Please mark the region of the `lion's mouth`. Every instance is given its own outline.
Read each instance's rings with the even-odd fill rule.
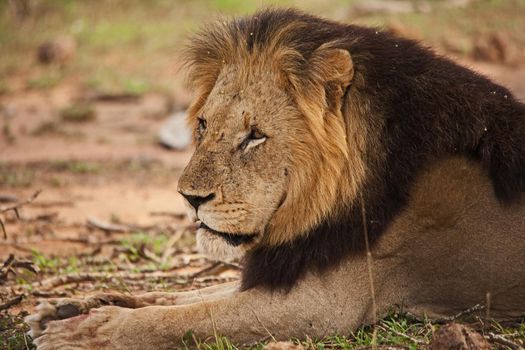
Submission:
[[[224,239],[229,244],[233,246],[238,246],[244,244],[251,243],[255,238],[258,235],[254,233],[248,234],[238,234],[228,233],[217,231],[212,229],[202,222],[201,221],[199,228],[204,229],[208,232],[212,234],[220,237]]]

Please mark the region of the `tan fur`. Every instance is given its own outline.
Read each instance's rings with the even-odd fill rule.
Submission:
[[[379,318],[396,305],[419,315],[440,316],[451,315],[477,304],[485,305],[488,292],[490,296],[490,315],[498,319],[513,319],[525,314],[525,206],[502,207],[494,196],[490,183],[478,165],[461,158],[453,158],[434,165],[417,181],[408,206],[373,249],[373,270],[376,289],[375,299]],[[193,292],[193,296],[203,295],[201,301],[193,299],[196,303],[177,306],[152,306],[136,309],[108,306],[97,309],[88,315],[49,323],[47,329],[36,341],[39,349],[173,349],[181,346],[182,336],[190,329],[203,339],[218,333],[227,336],[238,343],[248,343],[272,337],[279,339],[310,336],[319,337],[336,333],[345,333],[373,319],[367,262],[365,256],[355,256],[346,259],[342,265],[325,275],[309,275],[288,294],[278,292],[270,293],[256,288],[243,292],[235,292],[235,286],[215,287],[220,297],[206,299],[207,292]],[[149,298],[142,296],[136,300],[166,300],[155,295]],[[173,303],[178,304],[176,294],[170,298]]]

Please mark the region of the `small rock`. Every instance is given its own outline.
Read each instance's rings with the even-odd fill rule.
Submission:
[[[262,349],[265,350],[305,350],[304,346],[303,346],[299,344],[295,344],[291,342],[270,342]]]
[[[76,43],[73,37],[69,36],[60,36],[45,42],[40,45],[37,52],[38,61],[45,64],[53,63],[57,63],[62,65],[66,63],[71,60],[75,53],[76,49]]]
[[[487,340],[483,336],[467,326],[455,323],[451,323],[441,327],[434,335],[429,350],[447,350],[451,349],[460,350],[491,350],[490,346]]]
[[[186,112],[176,112],[169,117],[164,123],[161,127],[158,133],[158,140],[161,145],[169,149],[179,150],[183,150],[187,148],[191,143],[192,138],[191,131],[188,127],[186,123]]]

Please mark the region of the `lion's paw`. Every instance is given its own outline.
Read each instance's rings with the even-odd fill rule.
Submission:
[[[96,309],[89,310],[89,313],[61,320],[49,321],[45,329],[34,342],[38,350],[46,350],[65,349],[69,350],[92,349],[115,349],[116,347],[111,341],[111,337],[122,322],[129,309],[111,306],[106,306]]]
[[[142,306],[135,298],[121,294],[103,293],[87,297],[83,299],[63,298],[59,298],[40,300],[39,304],[36,308],[36,313],[26,317],[25,321],[30,327],[29,335],[34,339],[38,338],[45,329],[48,322],[56,320],[62,320],[88,313],[92,309],[98,308],[102,306],[113,305],[134,308]]]
[[[87,313],[90,309],[89,304],[86,300],[67,298],[59,298],[55,299],[40,300],[36,308],[35,313],[30,315],[25,318],[25,322],[29,325],[30,329],[28,333],[34,340],[39,337],[45,329],[48,322],[56,320],[61,320],[77,316],[83,313]]]

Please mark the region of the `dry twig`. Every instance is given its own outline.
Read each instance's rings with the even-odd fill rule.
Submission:
[[[6,310],[20,303],[23,299],[23,295],[19,295],[15,297],[0,305],[0,311]]]
[[[72,207],[76,204],[74,202],[70,201],[41,201],[39,202],[34,204],[35,207],[42,208],[61,207]]]
[[[115,224],[107,222],[105,222],[95,218],[88,218],[86,223],[88,227],[95,228],[99,229],[106,232],[118,232],[122,233],[125,232],[129,232],[132,228],[126,225]]]
[[[0,214],[2,214],[6,213],[10,211],[14,212],[17,218],[20,219],[20,215],[19,211],[22,207],[27,205],[33,202],[38,196],[41,192],[41,190],[37,190],[31,197],[22,202],[17,202],[17,203],[0,208]],[[2,230],[4,237],[4,239],[7,239],[7,233],[5,229],[5,226],[2,220],[0,218],[0,229]]]
[[[458,319],[463,316],[471,314],[477,311],[483,310],[486,307],[483,305],[477,304],[467,309],[462,311],[455,315],[448,317],[437,319],[432,321],[433,324],[442,324],[457,320]]]
[[[202,275],[210,271],[211,271],[221,265],[221,263],[222,262],[218,261],[211,264],[211,265],[200,270],[192,274],[190,277],[192,279]]]
[[[488,335],[488,339],[493,342],[506,346],[513,350],[524,350],[524,347],[523,347],[516,343],[508,339],[501,335],[493,333],[494,332],[489,332]]]
[[[372,319],[374,327],[372,338],[372,348],[375,349],[377,342],[377,330],[374,326],[377,324],[378,316],[376,299],[375,290],[373,271],[373,258],[370,249],[367,224],[366,223],[366,211],[362,194],[361,195],[360,199],[361,205],[361,211],[366,251],[367,265],[369,278],[370,292],[372,300],[372,307],[373,319]]]
[[[187,214],[174,212],[162,211],[153,211],[149,213],[152,216],[166,216],[181,220],[185,218]]]
[[[387,324],[381,323],[383,324],[378,325],[378,328],[388,333],[389,332],[396,334],[398,336],[409,340],[415,344],[420,345],[426,344],[426,342],[415,338],[405,333],[400,332],[391,327],[390,328]]]
[[[0,284],[6,281],[9,273],[16,274],[15,268],[22,268],[30,271],[37,274],[39,270],[38,267],[33,264],[33,262],[26,260],[19,260],[15,259],[14,255],[10,254],[8,258],[4,262],[0,269]]]
[[[19,199],[15,196],[14,196],[7,194],[0,194],[0,203],[11,203],[19,201],[17,200]]]

